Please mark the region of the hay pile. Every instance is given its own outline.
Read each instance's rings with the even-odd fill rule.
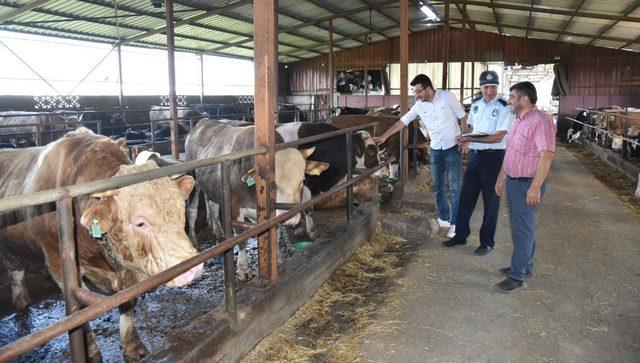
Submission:
[[[371,240],[359,248],[350,262],[337,271],[295,315],[257,346],[245,357],[244,362],[271,361],[351,361],[358,358],[360,346],[367,334],[378,331],[391,331],[400,327],[399,323],[385,320],[381,312],[380,306],[393,306],[398,300],[396,295],[387,293],[392,284],[392,278],[398,274],[406,253],[406,241],[398,237],[378,232]]]

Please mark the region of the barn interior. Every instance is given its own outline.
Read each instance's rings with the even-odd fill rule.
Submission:
[[[373,360],[634,360],[639,353],[638,214],[640,210],[640,30],[640,1],[568,0],[445,0],[441,1],[393,0],[213,0],[13,0],[0,3],[0,63],[9,65],[0,74],[0,122],[16,111],[44,117],[32,130],[8,133],[9,126],[0,125],[0,143],[8,149],[45,146],[79,124],[114,138],[125,137],[130,157],[148,149],[175,160],[185,160],[185,138],[202,118],[240,120],[256,126],[256,148],[264,147],[265,155],[255,154],[256,170],[273,162],[275,127],[292,122],[321,122],[352,109],[390,111],[402,115],[415,100],[408,82],[420,72],[429,75],[435,88],[450,90],[467,109],[480,92],[479,73],[495,70],[501,81],[499,92],[505,98],[511,85],[525,80],[535,84],[540,98],[538,108],[552,115],[557,128],[558,151],[551,169],[549,199],[540,212],[540,282],[516,298],[497,296],[484,288],[508,259],[512,240],[504,201],[497,234],[500,247],[483,261],[471,253],[443,250],[440,244],[445,235],[432,225],[437,217],[428,161],[409,158],[429,148],[404,134],[398,178],[383,179],[369,201],[314,213],[320,236],[310,249],[295,249],[293,243],[312,239],[273,226],[252,244],[250,256],[255,281],[233,285],[224,275],[228,257],[220,253],[205,263],[206,275],[187,289],[154,288],[138,299],[136,324],[152,360]],[[31,275],[32,295],[38,302],[23,311],[11,307],[11,278],[3,275],[0,361],[81,360],[87,350],[69,325],[44,334],[43,330],[68,316],[60,289],[43,271]],[[118,341],[118,312],[111,308],[98,315],[100,299],[94,300],[93,326],[104,361],[123,361]],[[276,218],[269,172],[255,177],[270,192],[258,193],[258,223],[234,226],[242,232]],[[58,77],[54,67],[42,67],[43,58],[62,64],[76,48],[98,46],[82,69]],[[132,57],[140,51],[162,72],[143,81],[134,77]],[[219,83],[225,64],[247,62],[242,82]],[[29,54],[16,44],[34,47],[55,41],[65,42],[66,53]],[[349,279],[354,269],[364,270],[355,283],[339,280],[343,263]],[[472,231],[481,225],[480,202],[471,223]],[[387,265],[347,266],[377,259],[389,261]],[[217,248],[208,235],[198,251]],[[337,291],[351,283],[359,285],[359,293]],[[361,257],[369,242],[374,240],[375,254]],[[0,212],[5,213],[13,201],[0,198]],[[388,234],[380,246],[380,228]],[[65,128],[55,128],[60,114]],[[333,299],[333,305],[322,305],[321,299]],[[374,281],[360,287],[360,279]],[[146,81],[154,86],[135,88]]]

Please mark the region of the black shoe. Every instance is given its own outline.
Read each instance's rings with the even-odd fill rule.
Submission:
[[[508,278],[497,284],[495,286],[496,289],[501,292],[508,293],[514,292],[527,289],[527,285],[525,281],[519,281],[508,277]]]
[[[504,268],[500,268],[499,271],[500,272],[506,276],[508,276],[510,269],[510,267],[506,267]],[[527,271],[525,275],[527,278],[532,277],[533,277],[533,271]]]
[[[452,247],[458,245],[464,245],[467,243],[466,240],[462,242],[457,241],[455,238],[452,238],[441,243],[445,246],[448,247]]]
[[[477,255],[485,255],[492,251],[494,247],[484,246],[480,246],[473,252]]]

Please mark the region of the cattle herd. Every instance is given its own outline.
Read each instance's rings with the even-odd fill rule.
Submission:
[[[222,199],[220,165],[196,169],[192,175],[175,175],[75,199],[74,208],[79,265],[83,281],[105,293],[117,292],[196,255],[195,226],[201,192],[204,196],[206,213],[216,236],[223,237],[220,220]],[[125,139],[96,134],[96,128],[77,127],[77,122],[94,115],[60,114],[60,122],[51,122],[51,114],[35,114],[28,124],[56,126],[63,135],[43,146],[33,146],[31,139],[24,148],[11,147],[0,149],[0,199],[50,189],[149,170],[178,162],[165,159],[152,152],[143,152],[133,161],[128,155]],[[381,163],[380,155],[399,157],[391,139],[380,151],[368,129],[351,133],[352,159],[347,161],[347,148],[344,135],[277,151],[275,155],[275,188],[277,203],[302,203],[346,180],[349,162],[354,170],[375,167]],[[63,280],[55,206],[51,203],[0,214],[0,267],[10,278],[13,304],[20,310],[32,302],[25,284],[25,272],[50,275],[61,288]],[[254,144],[254,125],[249,122],[201,118],[186,132],[185,159],[191,161],[251,148]],[[276,130],[276,141],[281,143],[376,121],[382,133],[399,119],[391,114],[336,116],[324,123],[301,122],[280,124]],[[231,216],[235,221],[257,223],[253,157],[230,161]],[[125,360],[137,360],[149,353],[135,331],[134,302],[120,308],[120,343]],[[284,225],[303,227],[310,238],[316,237],[312,211],[308,210],[287,220]],[[103,113],[104,121],[100,131],[109,135],[127,131],[127,126],[119,115]],[[355,201],[359,203],[372,200],[372,179],[366,179],[354,187]],[[184,286],[203,274],[202,264],[168,282],[166,286]],[[252,274],[243,245],[238,254],[237,277],[242,280],[250,279]],[[101,356],[88,324],[84,327],[91,357],[96,359]],[[320,208],[346,205],[346,191],[325,202]],[[379,177],[386,178],[389,174],[388,167],[377,171]],[[157,117],[167,116],[159,111]]]
[[[575,118],[579,122],[573,122],[566,135],[566,141],[570,142],[575,141],[582,137],[591,140],[601,146],[621,153],[623,158],[629,160],[640,160],[640,109],[632,108],[622,108],[614,106],[589,109],[579,110]],[[582,123],[589,125],[585,127]]]

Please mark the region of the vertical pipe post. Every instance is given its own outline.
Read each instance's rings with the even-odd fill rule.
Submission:
[[[73,293],[80,285],[78,265],[77,261],[74,228],[73,206],[71,197],[66,197],[56,202],[56,211],[58,234],[62,267],[63,271],[63,290],[67,316],[79,311],[82,308]],[[69,331],[69,337],[72,362],[85,362],[87,356],[82,326]]]
[[[599,71],[599,67],[600,61],[599,63],[599,58],[596,58],[596,71],[594,77],[594,87],[595,93],[594,104],[594,108],[597,108],[598,90],[598,83]]]
[[[167,45],[168,61],[169,83],[169,98],[171,118],[170,127],[171,125],[171,147],[173,160],[179,160],[178,126],[178,124],[176,90],[175,71],[175,59],[174,50],[175,50],[174,35],[173,0],[165,0],[166,16],[166,27]]]
[[[42,135],[41,133],[42,129],[41,125],[37,125],[36,128],[35,140],[36,146],[42,146]]]
[[[204,103],[204,62],[203,53],[199,53],[200,69],[200,103]]]
[[[471,62],[471,97],[473,100],[475,93],[475,53],[474,56],[474,61]]]
[[[275,217],[275,211],[272,207],[275,202],[275,150],[275,127],[277,107],[277,48],[277,21],[275,0],[263,0],[254,2],[254,8],[253,17],[254,27],[255,107],[255,146],[267,147],[267,153],[255,157],[258,223],[263,223],[269,219]],[[259,270],[260,278],[273,282],[277,281],[277,232],[275,227],[259,236],[258,250]]]
[[[442,37],[442,68],[443,66],[442,75],[442,89],[448,89],[448,74],[449,52],[449,4],[449,0],[445,0],[445,23],[443,28]]]
[[[353,177],[352,154],[352,132],[345,133],[346,139],[346,149],[347,171],[347,181],[351,181]],[[351,222],[353,215],[353,185],[350,185],[347,189],[347,221]]]
[[[369,51],[369,34],[365,35],[364,54],[365,57],[364,62],[364,84],[365,108],[368,108],[368,90],[369,86],[368,77],[368,71],[369,63],[368,65]]]
[[[328,85],[329,89],[328,93],[329,97],[328,104],[330,111],[330,116],[333,109],[334,102],[333,97],[335,86],[335,71],[333,45],[333,19],[329,19],[328,23],[329,25],[328,32],[329,30],[329,38],[328,45],[329,43],[328,63],[327,61],[328,69]]]
[[[126,122],[126,115],[124,110],[125,108],[124,102],[123,87],[122,63],[122,55],[121,44],[118,44],[117,49],[117,56],[118,78],[118,85],[119,89],[118,98],[120,113]]]
[[[229,317],[229,321],[231,328],[235,330],[237,326],[236,291],[235,268],[233,248],[224,252],[224,266],[225,292],[226,310]],[[230,172],[229,161],[225,160],[221,166],[221,174],[223,194],[222,212],[223,220],[223,227],[226,240],[233,237],[233,232],[231,226],[231,203]]]
[[[412,160],[413,164],[412,166],[413,172],[413,177],[417,176],[418,172],[417,159],[417,142],[418,132],[422,132],[419,130],[418,123],[420,121],[413,121],[411,127],[414,127],[413,138],[412,142],[413,146]]]
[[[401,101],[401,113],[403,114],[409,111],[408,102],[408,49],[409,45],[408,28],[408,0],[400,0],[400,79]],[[408,143],[408,137],[407,133],[401,131],[400,138],[400,157],[401,159],[399,164],[400,168],[400,180],[403,182],[407,180],[408,174],[407,166],[408,162],[408,152],[403,146]]]
[[[460,103],[464,103],[465,79],[465,71],[466,49],[466,33],[467,35],[466,28],[466,4],[467,3],[463,4],[462,19],[462,40],[463,44],[461,58],[461,65],[460,88]]]

